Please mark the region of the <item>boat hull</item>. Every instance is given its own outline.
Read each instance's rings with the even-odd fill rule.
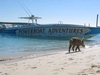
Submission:
[[[100,33],[100,28],[94,27],[84,27],[72,26],[68,26],[64,25],[66,26],[28,26],[17,28],[11,28],[5,29],[1,31],[0,32],[4,33],[15,34],[19,36],[23,36],[34,37],[45,37],[58,38],[56,37],[60,38],[64,38],[68,39],[72,37],[79,37],[87,39],[95,36]]]
[[[43,28],[39,27],[34,27],[36,28],[30,28],[20,29],[16,30],[16,35],[24,36],[37,37],[53,37],[57,38],[55,37],[64,38],[68,38],[68,39],[72,37],[77,37],[86,38],[87,39],[95,36],[100,33],[100,28],[92,27],[48,27],[50,28],[46,27],[41,27]]]

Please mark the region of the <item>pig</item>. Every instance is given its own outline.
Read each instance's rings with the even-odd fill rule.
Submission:
[[[77,48],[80,52],[80,46],[85,47],[84,43],[84,39],[77,37],[72,37],[69,42],[69,54],[70,52],[70,48],[72,47],[73,52],[74,50],[75,45],[76,46],[75,53],[77,50]]]

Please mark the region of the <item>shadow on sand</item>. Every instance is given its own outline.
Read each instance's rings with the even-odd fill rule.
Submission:
[[[68,52],[64,54],[71,54],[79,52],[82,52],[80,51],[75,51],[77,52],[71,52],[70,53]]]

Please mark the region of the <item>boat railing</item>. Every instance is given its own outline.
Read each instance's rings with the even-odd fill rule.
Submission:
[[[62,21],[58,21],[58,24],[63,24],[63,22]]]

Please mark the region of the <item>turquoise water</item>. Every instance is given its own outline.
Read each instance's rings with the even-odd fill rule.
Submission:
[[[41,38],[27,37],[23,37],[19,36],[11,35],[0,34],[0,58],[5,58],[16,57],[23,56],[21,57],[25,56],[23,57],[27,56],[31,56],[45,54],[54,53],[62,51],[67,51],[68,49],[69,44],[69,40],[64,39],[60,39],[56,38],[58,39],[48,38]],[[94,37],[94,38],[87,40],[85,40],[86,48],[91,47],[96,45],[100,45],[100,39],[99,41],[100,35],[97,36]]]

